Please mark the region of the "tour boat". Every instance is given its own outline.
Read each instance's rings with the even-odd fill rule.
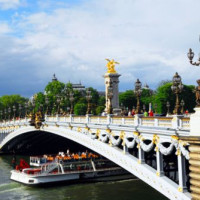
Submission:
[[[24,160],[20,160],[20,165],[16,169],[11,171],[11,175],[10,179],[21,183],[27,185],[34,185],[49,184],[61,182],[68,182],[68,183],[84,181],[101,181],[116,180],[132,178],[133,176],[123,169],[117,166],[110,161],[104,158],[97,157],[94,159],[89,158],[81,159],[70,159],[66,160],[53,157],[52,156],[49,162],[49,157],[30,157],[30,165],[38,166],[35,168],[31,168]]]

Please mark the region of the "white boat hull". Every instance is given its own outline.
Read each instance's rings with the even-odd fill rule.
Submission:
[[[69,182],[69,183],[73,182],[86,181],[84,180],[93,181],[100,181],[117,180],[124,179],[133,178],[133,176],[124,172],[124,171],[119,170],[109,171],[111,170],[106,171],[84,172],[78,172],[63,174],[62,173],[58,174],[37,175],[32,175],[23,173],[16,170],[12,170],[10,179],[14,181],[22,183],[26,185],[34,185],[51,184],[61,182]]]
[[[52,183],[66,181],[74,180],[78,180],[80,176],[81,175],[76,173],[68,174],[55,174],[41,175],[33,176],[35,175],[30,175],[23,173],[20,172],[15,170],[12,170],[10,179],[27,185],[36,185],[48,183]]]

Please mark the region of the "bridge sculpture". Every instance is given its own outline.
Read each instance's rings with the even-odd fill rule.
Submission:
[[[76,116],[72,115],[66,116],[47,116],[47,114],[38,126],[33,123],[32,119],[28,118],[3,122],[0,123],[0,151],[5,152],[10,151],[14,148],[25,148],[25,145],[32,143],[34,138],[24,141],[23,139],[17,140],[20,136],[25,136],[38,131],[45,134],[46,132],[63,137],[80,144],[104,156],[117,164],[148,184],[168,198],[176,200],[200,199],[199,195],[200,165],[200,147],[196,138],[190,136],[190,119],[182,116],[166,117],[145,117],[138,115],[134,117],[117,117],[110,115],[104,116],[93,116],[89,115],[83,116]]]

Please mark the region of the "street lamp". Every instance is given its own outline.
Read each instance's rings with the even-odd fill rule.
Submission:
[[[3,111],[1,109],[0,114],[0,120],[3,121]]]
[[[199,66],[200,64],[200,54],[197,62],[193,62],[194,54],[194,53],[190,47],[188,54],[187,52],[187,55],[189,59],[191,64],[197,66]]]
[[[180,110],[179,99],[179,95],[182,91],[184,86],[183,85],[181,81],[181,77],[179,76],[177,72],[176,72],[174,76],[172,82],[173,80],[171,88],[173,93],[176,95],[176,102],[174,110],[174,114],[180,114]]]
[[[70,107],[67,107],[67,114],[70,114]]]
[[[146,107],[144,103],[143,105],[143,111],[145,112],[146,111]]]
[[[57,114],[60,114],[60,105],[61,99],[59,95],[56,95],[57,109]]]
[[[46,110],[46,112],[47,116],[49,112],[48,113],[49,105],[48,107],[49,103],[49,99],[47,95],[45,98]]]
[[[13,104],[13,112],[14,116],[13,117],[15,121],[16,108],[15,104],[14,106]]]
[[[114,87],[110,86],[108,88],[108,94],[107,95],[109,100],[109,104],[107,112],[108,114],[112,114],[113,112],[112,104],[113,92],[113,88]]]
[[[184,114],[184,107],[185,103],[183,99],[182,99],[180,103],[181,107],[181,114]]]
[[[88,89],[86,92],[86,98],[88,103],[87,110],[87,114],[90,114],[91,112],[91,107],[90,102],[92,98],[91,91]]]
[[[142,87],[142,85],[140,81],[139,80],[138,78],[137,81],[135,83],[135,88],[134,92],[137,98],[137,101],[136,112],[134,113],[139,114],[140,112],[140,97],[142,93],[141,85]]]
[[[6,121],[7,117],[7,112],[6,107],[3,112],[5,117],[4,118]]]
[[[190,61],[190,64],[197,66],[199,66],[200,64],[200,53],[199,56],[198,60],[197,62],[193,62],[194,54],[194,53],[190,47],[188,54],[187,55]],[[195,90],[196,99],[196,103],[197,105],[195,106],[200,107],[200,79],[197,80],[198,86],[197,85],[195,89],[194,92]]]
[[[19,119],[21,116],[22,105],[20,104],[18,105],[19,115]]]
[[[70,91],[69,98],[71,105],[70,114],[73,114],[73,106],[74,98],[74,94],[71,92]]]
[[[11,116],[10,117],[11,113],[11,108],[9,106],[8,111],[8,120],[10,120]]]
[[[156,103],[154,104],[155,114],[157,113],[157,104]]]
[[[25,102],[25,106],[24,104],[25,110],[25,119],[27,116],[28,104],[28,102]]]
[[[170,104],[168,100],[166,104],[167,110],[167,115],[169,115],[171,113],[169,112]]]

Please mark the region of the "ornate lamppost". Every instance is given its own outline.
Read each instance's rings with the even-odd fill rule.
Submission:
[[[3,111],[1,109],[0,114],[0,120],[3,121]]]
[[[92,98],[91,91],[88,89],[86,92],[86,98],[88,103],[87,110],[87,114],[91,114],[91,106],[90,102]]]
[[[60,107],[61,97],[58,95],[56,95],[57,109],[57,114],[60,114]]]
[[[73,112],[73,106],[74,98],[74,94],[71,92],[70,91],[69,98],[71,104],[70,113],[72,116]]]
[[[12,119],[11,118],[11,109],[12,108],[8,107],[8,120]]]
[[[15,121],[16,110],[16,107],[17,106],[13,105],[13,114],[14,116],[13,117]]]
[[[107,114],[112,114],[113,112],[112,104],[113,92],[113,87],[111,86],[108,87],[108,92],[107,97],[108,95],[109,104],[107,112]]]
[[[199,107],[200,107],[200,79],[199,79],[195,82],[197,82],[198,86],[196,86],[195,91],[194,90],[196,97],[196,106]],[[200,55],[197,62],[193,62],[194,54],[194,53],[190,47],[188,54],[187,55],[190,61],[190,64],[197,66],[199,66],[200,64]]]
[[[50,114],[49,113],[49,105],[48,107],[49,103],[49,99],[47,95],[45,98],[46,110],[46,115]]]
[[[180,103],[181,107],[181,114],[184,114],[184,109],[185,103],[183,99],[182,99]]]
[[[157,113],[157,104],[156,103],[154,104],[155,114]]]
[[[3,112],[4,112],[4,118],[6,121],[7,117],[7,112],[6,107]]]
[[[25,106],[24,104],[25,110],[25,117],[27,117],[28,104],[28,102],[25,102]]]
[[[171,114],[170,113],[169,108],[170,108],[170,104],[168,100],[166,104],[167,110],[167,115]]]
[[[138,78],[137,81],[135,83],[135,88],[134,92],[136,96],[137,100],[136,112],[134,113],[139,114],[140,114],[140,97],[142,93],[141,85],[142,87],[142,85],[140,81],[139,80]]]
[[[143,105],[143,112],[147,111],[146,110],[146,107],[144,103]]]
[[[177,72],[176,72],[174,76],[172,82],[173,80],[171,88],[173,93],[176,95],[176,102],[174,110],[174,114],[180,114],[180,110],[179,99],[179,95],[182,91],[184,86],[183,85],[181,81],[181,77],[179,76]]]
[[[70,114],[70,107],[67,107],[67,114]]]
[[[188,54],[187,55],[190,61],[190,64],[197,66],[199,66],[200,64],[200,55],[197,62],[193,62],[194,54],[194,53],[190,47]]]
[[[33,98],[32,101],[31,106],[32,104],[33,114],[35,110],[35,104],[36,106],[35,102],[35,98]]]
[[[22,105],[20,104],[18,105],[19,115],[19,119],[21,116]]]

